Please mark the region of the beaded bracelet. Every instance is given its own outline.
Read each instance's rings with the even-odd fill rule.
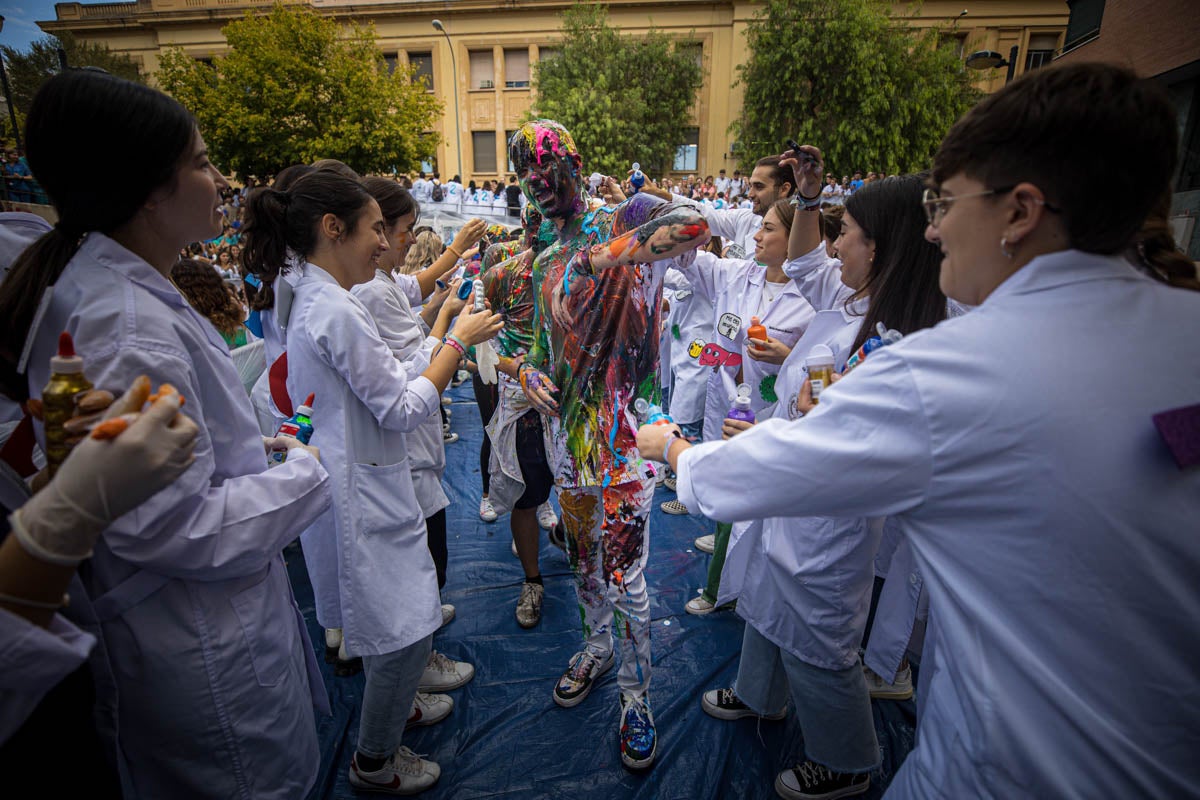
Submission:
[[[466,357],[466,349],[462,342],[452,335],[448,334],[442,339],[443,345],[447,345],[458,351],[460,355],[460,359]]]

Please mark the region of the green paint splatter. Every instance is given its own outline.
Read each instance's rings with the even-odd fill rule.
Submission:
[[[671,328],[671,334],[674,340],[679,341],[681,340],[681,333],[680,328],[678,324],[673,324]]]
[[[775,388],[776,385],[777,375],[766,375],[760,383],[759,388],[760,397],[767,403],[775,403],[778,399]]]

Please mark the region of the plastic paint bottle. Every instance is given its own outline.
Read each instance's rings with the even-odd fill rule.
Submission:
[[[726,415],[726,418],[749,423],[753,423],[757,420],[751,406],[751,400],[752,388],[747,384],[743,383],[738,385],[737,389],[737,393],[732,406]]]
[[[497,370],[499,363],[499,357],[492,342],[489,340],[475,345],[475,359],[481,380],[486,384],[493,385],[498,382]],[[479,312],[486,311],[483,281],[476,278],[473,282],[475,295],[474,304],[474,311]]]
[[[769,335],[765,326],[761,324],[760,318],[756,316],[752,316],[750,325],[747,331],[747,339],[757,339],[762,341],[766,341]],[[750,345],[760,350],[765,348],[755,345]]]
[[[673,424],[674,421],[660,406],[649,403],[646,399],[638,397],[634,402],[634,409],[640,421],[644,424],[658,425]]]
[[[630,181],[635,193],[640,192],[645,183],[645,175],[641,172],[639,163],[635,161],[632,165],[633,174],[630,179]]]
[[[806,359],[806,364],[811,384],[812,402],[818,405],[820,393],[832,383],[832,379],[834,359],[832,351],[829,347],[823,344],[818,344],[813,346]]]
[[[311,418],[315,395],[310,393],[304,402],[297,409],[293,416],[281,424],[275,437],[287,437],[296,439],[303,444],[309,444],[314,431]],[[287,450],[275,450],[269,456],[269,466],[276,466],[285,462],[287,455]]]
[[[46,454],[49,473],[52,477],[69,454],[71,448],[67,445],[64,425],[74,414],[74,399],[78,394],[92,390],[94,385],[83,376],[83,359],[76,354],[71,335],[65,331],[60,334],[57,354],[50,359],[51,375],[42,392],[43,420],[46,443]]]
[[[847,361],[843,373],[848,372],[862,362],[871,352],[900,340],[904,335],[894,329],[887,329],[881,321],[877,326],[878,336],[873,336],[867,339],[863,344]]]

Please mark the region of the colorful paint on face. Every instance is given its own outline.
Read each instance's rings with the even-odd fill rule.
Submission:
[[[523,125],[509,140],[509,154],[523,192],[531,205],[547,219],[566,219],[580,215],[587,207],[581,168],[581,159],[571,135],[558,123],[551,120],[534,120]]]

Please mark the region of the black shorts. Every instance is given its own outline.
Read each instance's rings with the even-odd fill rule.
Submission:
[[[516,452],[519,466],[525,482],[525,492],[514,504],[515,509],[529,509],[538,507],[549,499],[553,484],[553,476],[549,467],[545,450],[541,417],[537,411],[530,410],[516,421]]]

